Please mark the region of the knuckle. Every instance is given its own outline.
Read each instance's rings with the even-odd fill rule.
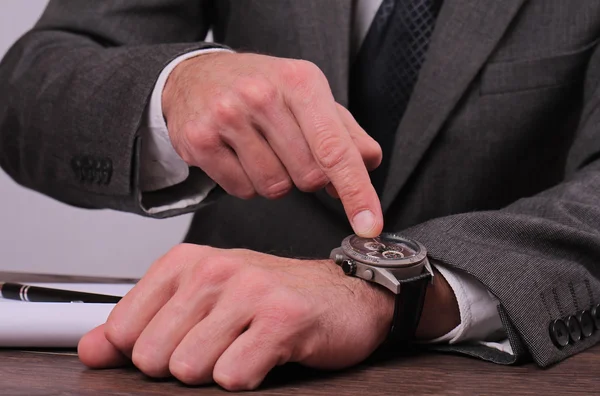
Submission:
[[[311,170],[307,173],[300,177],[297,183],[297,187],[304,192],[313,192],[318,190],[324,187],[329,183],[328,179],[324,173],[319,169],[316,168]]]
[[[320,167],[325,170],[331,170],[337,168],[343,161],[347,153],[347,149],[339,137],[333,134],[332,133],[320,133],[321,137],[317,142],[315,150],[316,158]]]
[[[241,199],[246,200],[248,200],[254,198],[257,194],[257,193],[253,186],[249,183],[243,183],[245,184],[236,186],[228,191],[229,194]]]
[[[374,140],[372,151],[373,151],[372,156],[373,154],[374,159],[376,159],[380,162],[382,159],[382,155],[383,155],[381,146],[380,145],[380,144],[375,141]]]
[[[203,257],[212,254],[213,247],[184,243],[180,243],[171,248],[165,255],[158,260],[157,265],[161,271],[172,271],[182,265],[192,263],[195,257]]]
[[[235,259],[223,256],[214,256],[202,260],[196,263],[188,274],[188,280],[194,284],[199,284],[200,288],[205,285],[217,285],[221,284],[234,275],[240,266],[240,262]]]
[[[169,370],[172,375],[179,380],[184,383],[188,385],[195,385],[204,382],[205,375],[199,369],[188,363],[179,359],[172,359],[169,363]]]
[[[315,78],[319,78],[322,76],[322,72],[320,68],[314,63],[306,60],[299,60],[297,65],[298,71],[301,75],[309,79]]]
[[[281,68],[284,81],[291,85],[292,88],[306,90],[312,82],[321,77],[322,73],[320,69],[313,62],[302,60],[286,60]]]
[[[169,303],[169,312],[172,317],[178,318],[189,317],[189,316],[193,309],[189,301],[189,293],[196,294],[197,290],[196,288],[186,288],[186,290],[181,290],[173,296]],[[194,283],[204,287],[204,283],[201,280],[195,279]],[[140,341],[138,341],[134,349],[137,348]],[[148,350],[152,347],[151,345],[144,349]]]
[[[167,255],[168,256],[176,259],[187,255],[189,254],[192,247],[190,244],[183,243],[179,243],[171,248],[168,252]]]
[[[163,377],[168,375],[168,371],[167,367],[153,356],[153,355],[147,348],[143,348],[139,352],[137,345],[132,354],[132,363],[141,371],[145,374],[151,377]]]
[[[226,390],[235,392],[236,391],[247,391],[255,389],[257,385],[237,374],[231,375],[221,375],[218,371],[215,374],[215,381]]]
[[[292,187],[292,182],[288,179],[270,183],[266,182],[266,187],[260,189],[260,195],[266,198],[271,199],[277,199],[282,197],[291,191]]]
[[[382,160],[382,153],[381,149],[378,144],[368,144],[360,149],[361,155],[365,163],[370,168],[375,168],[379,166]]]
[[[208,128],[202,128],[194,127],[193,130],[186,132],[187,141],[191,149],[190,151],[192,155],[200,154],[198,155],[214,153],[221,147],[221,138],[217,132]],[[191,158],[183,158],[186,162],[190,163]]]
[[[382,162],[383,158],[381,152],[378,154],[374,155],[371,161],[372,163],[371,168],[373,168],[369,170],[372,170],[380,166]]]
[[[135,335],[131,334],[125,329],[122,328],[116,320],[109,316],[105,328],[105,336],[108,341],[116,348],[120,351],[126,353],[132,350],[133,347],[137,338]]]
[[[351,119],[355,119],[354,118],[349,110],[344,106],[337,102],[336,103],[336,107],[342,114],[342,116],[347,117],[345,118],[350,117]]]
[[[212,107],[212,115],[217,125],[235,125],[239,122],[240,118],[240,112],[232,95],[223,95],[215,100]]]
[[[266,79],[258,77],[247,79],[241,80],[237,88],[238,93],[242,99],[251,109],[258,110],[265,110],[271,107],[277,102],[279,95],[277,88],[272,83]]]
[[[369,138],[366,143],[363,147],[366,156],[368,156],[374,159],[378,157],[382,156],[382,150],[380,145],[378,142],[371,138]]]

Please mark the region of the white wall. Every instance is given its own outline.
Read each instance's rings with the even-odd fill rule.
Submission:
[[[167,220],[155,220],[109,211],[89,211],[67,206],[35,192],[20,187],[0,170],[0,271],[25,271],[30,272],[111,276],[141,276],[153,261],[182,239],[190,219],[189,215]],[[0,58],[15,40],[33,25],[43,10],[48,0],[0,0]]]

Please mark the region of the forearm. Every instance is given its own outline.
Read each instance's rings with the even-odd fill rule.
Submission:
[[[126,22],[123,16],[132,15],[127,8],[135,6],[129,3],[110,5],[52,1],[34,29],[21,38],[10,50],[0,64],[0,84],[4,87],[0,99],[0,165],[18,183],[73,205],[92,208],[110,208],[141,213],[138,179],[139,128],[154,85],[161,71],[171,60],[184,53],[215,44],[187,42],[192,36],[198,37],[202,24],[198,22],[198,29],[184,32],[185,23],[173,21],[180,15],[160,12],[160,1],[148,4],[145,17]],[[168,23],[182,28],[157,32],[153,23]],[[190,18],[198,17],[199,10],[187,10]],[[192,2],[179,2],[178,7],[190,7]]]
[[[520,201],[503,210],[462,214],[433,220],[404,231],[403,234],[424,244],[433,258],[449,268],[470,274],[479,280],[498,300],[503,326],[516,353],[515,359],[523,358],[528,351],[539,365],[546,366],[583,350],[597,343],[600,335],[598,331],[585,339],[572,341],[566,346],[557,346],[549,324],[556,320],[565,321],[582,310],[589,310],[600,301],[600,282],[597,277],[600,240],[600,216],[597,212],[600,205],[596,191],[600,180],[594,170],[588,169],[577,177],[549,191]]]

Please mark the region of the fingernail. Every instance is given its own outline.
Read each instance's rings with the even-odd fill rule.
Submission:
[[[372,231],[375,226],[375,222],[376,222],[374,214],[369,210],[365,210],[355,215],[352,221],[354,230],[359,236],[368,236],[369,232]]]

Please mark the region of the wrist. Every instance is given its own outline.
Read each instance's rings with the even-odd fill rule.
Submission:
[[[431,340],[442,336],[448,333],[460,324],[460,312],[455,294],[451,287],[441,273],[434,268],[434,275],[433,282],[428,285],[421,317],[416,332],[415,338],[419,340]]]
[[[460,324],[460,312],[454,291],[440,272],[433,268],[434,274],[434,280],[428,285],[422,312],[415,335],[415,339],[423,341],[438,338],[451,331]],[[339,266],[334,264],[335,270],[345,282],[351,282],[345,286],[351,290],[359,291],[361,296],[360,300],[365,302],[368,308],[375,316],[373,323],[377,324],[376,332],[380,335],[380,342],[384,341],[389,336],[394,314],[396,299],[393,293],[381,285],[345,275],[341,271]]]
[[[172,109],[177,107],[173,104],[181,94],[181,89],[179,88],[183,82],[185,84],[185,78],[184,76],[187,65],[195,60],[192,57],[191,59],[187,59],[181,62],[174,67],[168,76],[164,85],[161,97],[161,104],[163,115],[165,121],[169,120],[169,115]]]
[[[354,277],[345,275],[341,268],[331,260],[327,260],[323,262],[332,270],[332,275],[339,278],[340,283],[336,282],[336,284],[341,285],[347,290],[351,290],[353,294],[361,304],[362,308],[356,310],[363,319],[368,317],[367,321],[372,327],[368,331],[376,336],[375,344],[378,345],[382,344],[388,336],[391,328],[395,305],[395,298],[394,294],[379,284],[373,283]]]
[[[168,115],[172,109],[177,107],[176,100],[182,96],[183,90],[188,89],[192,81],[193,77],[205,74],[205,71],[209,71],[217,66],[214,59],[226,54],[231,54],[232,51],[222,48],[212,48],[193,52],[181,58],[174,66],[170,72],[163,88],[161,100],[164,118],[168,120]],[[190,67],[194,69],[189,71]]]

